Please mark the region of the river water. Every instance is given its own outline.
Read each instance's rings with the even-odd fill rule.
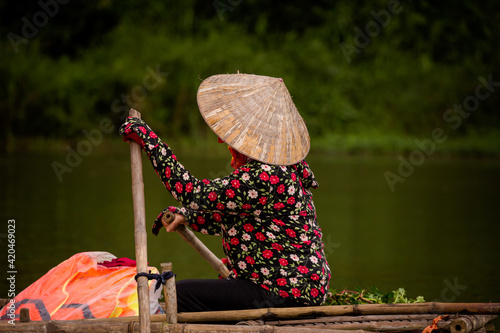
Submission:
[[[459,302],[500,302],[500,161],[482,160],[432,159],[423,161],[391,188],[384,175],[388,171],[398,176],[399,160],[395,157],[340,157],[323,155],[307,158],[321,186],[313,192],[328,258],[333,276],[331,287],[337,289],[375,286],[386,292],[403,286],[411,298],[421,295],[428,301]],[[12,155],[0,157],[2,190],[1,211],[3,229],[0,233],[2,252],[7,254],[7,221],[15,218],[15,261],[17,293],[62,261],[79,252],[90,251],[108,251],[119,257],[134,257],[133,217],[128,148],[124,145],[123,152],[115,153],[96,152],[85,157],[59,180],[52,166],[53,161],[65,164],[65,155]],[[177,235],[161,232],[158,238],[149,233],[151,223],[164,206],[176,204],[158,180],[148,161],[144,159],[144,175],[148,237],[148,263],[159,268],[161,262],[172,262],[178,280],[188,278],[210,278],[216,276],[209,265]],[[179,159],[198,178],[216,178],[230,171],[227,159],[181,155]],[[222,256],[220,239],[200,234],[200,238],[217,256]],[[2,264],[1,297],[7,297],[7,255],[1,255]]]

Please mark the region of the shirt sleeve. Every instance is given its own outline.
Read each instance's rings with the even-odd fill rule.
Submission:
[[[204,179],[200,180],[195,177],[178,162],[170,147],[155,134],[144,121],[136,118],[128,118],[121,128],[120,133],[124,135],[136,134],[142,142],[140,143],[150,160],[156,172],[166,188],[183,207],[176,211],[184,215],[192,229],[198,231],[204,230],[209,234],[220,234],[222,221],[225,226],[230,226],[237,216],[247,216],[253,212],[262,210],[265,204],[269,204],[267,198],[268,188],[258,187],[249,173],[256,171],[249,168],[238,169],[226,177],[213,180]]]
[[[169,206],[162,211],[155,220],[155,224],[161,225],[161,219],[164,213],[168,210],[174,213],[181,214],[183,215],[188,223],[190,228],[195,231],[205,234],[217,236],[221,236],[221,228],[220,223],[216,222],[222,220],[223,214],[216,212],[211,212],[197,211],[183,207]]]

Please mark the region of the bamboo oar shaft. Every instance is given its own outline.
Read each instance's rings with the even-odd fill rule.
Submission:
[[[131,141],[130,142],[131,167],[134,222],[135,252],[136,256],[137,268],[138,273],[147,272],[147,238],[145,220],[145,206],[144,189],[142,165],[141,148],[137,142]],[[150,333],[150,316],[148,278],[142,276],[137,279],[137,286],[139,305],[140,333]],[[141,114],[134,109],[130,109],[129,115],[141,119]]]
[[[198,239],[191,230],[180,224],[176,229],[176,230],[186,242],[194,248],[224,279],[229,275],[229,271],[219,258],[212,253],[205,244]],[[162,220],[168,224],[174,220],[175,216],[173,213],[167,210],[162,216]]]

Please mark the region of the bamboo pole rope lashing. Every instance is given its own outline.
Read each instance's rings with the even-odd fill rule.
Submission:
[[[177,226],[176,230],[186,242],[196,250],[224,279],[229,275],[229,271],[219,258],[212,253],[208,247],[196,237],[192,231],[187,228],[182,224]],[[162,221],[169,224],[173,221],[175,217],[174,213],[167,210],[162,217]]]
[[[141,149],[138,143],[130,140],[131,171],[132,181],[133,209],[134,211],[134,227],[135,249],[137,268],[137,273],[147,273],[147,238],[145,220],[145,204]],[[137,286],[139,306],[140,330],[141,333],[150,333],[150,311],[149,298],[148,277],[141,276],[137,280]],[[141,119],[141,114],[134,109],[130,109],[129,116]]]

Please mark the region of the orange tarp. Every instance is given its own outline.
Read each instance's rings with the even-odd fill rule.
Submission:
[[[137,273],[136,267],[106,267],[98,263],[111,260],[114,256],[106,252],[83,252],[75,255],[53,268],[34,283],[20,293],[0,311],[0,319],[5,320],[18,320],[20,308],[29,308],[31,320],[70,320],[86,318],[100,318],[130,316],[138,315],[138,308],[137,285],[134,278]],[[161,292],[161,287],[154,298],[153,290],[156,281],[149,281],[151,301],[158,303],[158,296]],[[152,273],[158,273],[157,268],[149,267]],[[151,310],[156,311],[155,306],[154,302]]]

